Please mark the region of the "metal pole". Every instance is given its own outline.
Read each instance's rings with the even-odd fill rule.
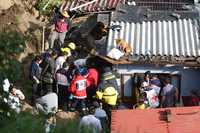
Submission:
[[[42,29],[42,52],[44,52],[45,48],[45,26],[43,26]]]
[[[89,2],[88,2],[79,6],[72,8],[69,10],[71,11],[84,7],[97,1],[98,0],[94,0]]]

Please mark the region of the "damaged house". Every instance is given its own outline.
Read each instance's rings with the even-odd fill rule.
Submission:
[[[195,1],[187,0],[158,0],[160,1],[151,0],[147,2],[143,0],[127,1],[126,4],[121,4],[117,10],[110,14],[109,26],[114,28],[110,28],[108,33],[106,50],[108,55],[111,50],[117,47],[116,39],[123,39],[129,44],[132,49],[132,53],[125,57],[123,56],[117,60],[106,59],[114,64],[114,68],[120,75],[121,96],[124,102],[133,102],[135,97],[135,90],[138,86],[138,84],[146,71],[151,71],[151,73],[157,74],[159,78],[165,78],[166,76],[170,77],[172,84],[178,88],[181,96],[190,96],[190,89],[200,89],[199,85],[200,77],[200,45],[199,41],[200,33],[199,17],[200,19],[199,5]]]
[[[88,13],[96,15],[95,21],[101,21],[108,25],[108,35],[100,40],[96,40],[97,52],[102,56],[98,56],[108,62],[112,63],[117,73],[119,74],[118,79],[121,90],[121,94],[123,102],[131,102],[136,101],[135,96],[135,91],[138,86],[138,84],[146,71],[151,71],[151,73],[157,74],[161,78],[170,77],[172,84],[178,88],[181,96],[189,96],[192,89],[200,89],[199,85],[200,77],[200,44],[199,40],[200,34],[200,7],[197,1],[187,0],[126,0],[75,0],[66,2],[63,6],[64,9],[84,13],[82,14]],[[117,48],[116,39],[124,40],[131,48],[131,53],[127,55],[115,53],[118,57],[114,59],[108,57],[113,48]]]

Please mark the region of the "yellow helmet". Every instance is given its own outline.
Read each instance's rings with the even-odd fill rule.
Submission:
[[[71,42],[68,44],[68,47],[73,50],[77,49],[76,48],[76,47],[75,43]]]
[[[71,50],[69,48],[65,47],[66,48],[61,48],[61,52],[65,52],[69,54],[71,53]]]
[[[116,105],[118,93],[115,89],[114,87],[108,87],[104,90],[103,95],[103,97],[102,98],[104,102],[110,105]]]
[[[63,16],[67,18],[69,18],[70,17],[67,11],[62,11],[60,12],[62,15]]]
[[[146,108],[145,104],[138,104],[137,109],[146,109]]]

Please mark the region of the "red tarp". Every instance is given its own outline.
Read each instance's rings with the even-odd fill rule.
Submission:
[[[186,107],[168,108],[140,110],[117,110],[112,112],[112,114],[111,133],[200,133],[200,107],[195,106],[197,107]],[[166,114],[165,113],[167,109],[170,113],[169,117],[167,117],[169,121],[166,121],[165,116],[167,116],[162,114]]]

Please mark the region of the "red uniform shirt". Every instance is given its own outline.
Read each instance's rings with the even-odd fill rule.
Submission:
[[[76,75],[72,81],[69,88],[69,91],[73,93],[71,94],[73,94],[75,98],[80,99],[85,99],[87,97],[86,88],[88,87],[88,83],[87,79],[83,76],[80,75]]]
[[[97,87],[98,83],[98,80],[99,76],[98,78],[99,75],[97,70],[93,68],[90,68],[88,71],[88,77],[87,78],[88,82],[88,86],[91,87],[92,86]]]

